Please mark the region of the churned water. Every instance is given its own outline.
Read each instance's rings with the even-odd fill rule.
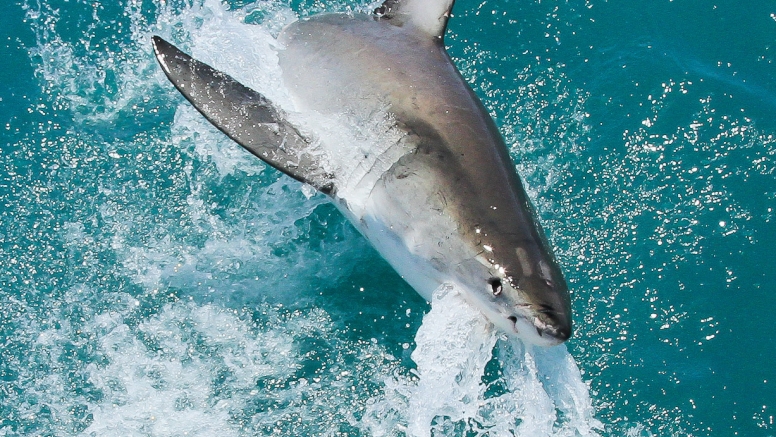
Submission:
[[[4,65],[0,72],[0,435],[191,436],[300,435],[429,436],[702,436],[711,435],[772,436],[776,433],[775,271],[776,223],[776,5],[772,1],[684,0],[643,2],[491,0],[457,2],[446,41],[452,57],[499,124],[572,287],[576,333],[566,346],[540,350],[500,336],[451,289],[439,289],[431,306],[406,285],[325,199],[263,164],[212,128],[167,82],[151,54],[150,35],[159,34],[279,101],[284,92],[275,72],[274,35],[295,18],[327,11],[368,11],[376,4],[349,1],[83,0],[13,0],[0,5],[0,34]]]

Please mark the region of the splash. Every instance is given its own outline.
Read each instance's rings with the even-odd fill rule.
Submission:
[[[603,426],[595,418],[589,392],[573,359],[563,347],[546,350],[537,350],[516,340],[503,339],[479,313],[464,303],[456,290],[443,287],[434,297],[431,311],[424,319],[415,339],[416,348],[411,357],[418,367],[413,377],[386,381],[386,392],[373,399],[363,422],[373,435],[400,433],[413,436],[447,435],[465,430],[481,435],[544,435],[548,436],[593,435]],[[207,1],[205,7],[216,10],[209,21],[192,38],[191,49],[195,56],[215,66],[228,65],[230,74],[277,102],[291,113],[295,109],[282,85],[274,51],[277,46],[268,29],[244,24],[235,17],[218,9],[218,3]],[[359,127],[349,120],[340,124],[328,120],[306,119],[305,123],[319,129],[326,129],[328,136],[376,141],[372,132],[352,132]],[[497,368],[498,377],[483,382],[488,364]],[[259,73],[250,67],[261,65]],[[253,42],[246,51],[247,41]]]
[[[26,8],[39,43],[32,52],[46,96],[45,109],[62,114],[63,130],[43,131],[40,143],[57,152],[40,185],[38,203],[22,197],[19,202],[57,212],[51,239],[62,248],[64,261],[45,266],[28,254],[17,258],[55,278],[50,288],[22,287],[8,306],[9,342],[17,352],[7,366],[14,372],[7,398],[0,399],[4,420],[0,434],[105,435],[394,435],[398,436],[481,435],[594,435],[597,428],[587,389],[565,347],[542,351],[500,337],[478,312],[465,305],[455,289],[441,288],[414,339],[416,347],[411,357],[417,368],[393,355],[390,345],[358,336],[339,320],[351,308],[321,307],[319,293],[342,292],[349,267],[374,258],[352,228],[319,196],[309,196],[299,184],[281,177],[227,139],[178,96],[155,65],[149,42],[151,33],[161,34],[201,59],[228,72],[293,112],[293,106],[278,79],[275,34],[297,15],[281,3],[267,2],[232,10],[220,2],[209,0],[201,3],[131,2],[115,14],[121,17],[105,50],[96,50],[108,10],[97,8],[77,41],[62,35],[61,25],[74,22],[46,4]],[[347,130],[376,123],[344,119]],[[90,2],[76,2],[76,12],[91,11]],[[374,132],[361,132],[358,141],[372,141]],[[332,135],[349,136],[334,125]],[[374,311],[393,310],[385,304]],[[23,234],[30,242],[38,235]]]
[[[597,436],[602,425],[595,417],[588,389],[573,358],[563,346],[546,349],[524,344],[520,340],[503,336],[475,309],[467,304],[457,289],[443,285],[434,294],[431,311],[425,316],[415,338],[416,348],[411,357],[417,366],[413,378],[406,380],[390,380],[386,382],[386,395],[371,405],[368,423],[372,435],[406,435],[422,437],[446,435],[531,436]],[[382,418],[393,418],[392,428],[386,429]],[[402,430],[392,433],[388,429]]]

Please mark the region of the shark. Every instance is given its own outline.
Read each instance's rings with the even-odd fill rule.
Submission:
[[[152,38],[154,54],[168,79],[204,117],[242,147],[276,169],[326,195],[401,276],[428,302],[440,286],[453,286],[499,330],[536,345],[555,346],[571,338],[572,314],[568,285],[494,120],[452,61],[445,48],[444,37],[454,0],[387,0],[371,13],[326,13],[300,19],[286,26],[278,36],[277,53],[282,82],[295,106],[292,112],[219,70],[197,60],[157,35]],[[380,133],[369,140],[330,135],[324,123],[305,123],[304,114],[311,114],[335,124],[345,119],[369,123]]]

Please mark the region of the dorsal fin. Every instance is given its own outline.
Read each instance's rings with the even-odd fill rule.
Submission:
[[[410,24],[431,36],[439,39],[443,38],[454,0],[385,0],[381,6],[375,9],[374,13],[377,18],[382,19],[389,20],[399,26]]]

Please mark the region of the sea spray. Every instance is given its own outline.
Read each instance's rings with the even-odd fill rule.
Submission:
[[[65,292],[40,296],[46,306],[35,307],[40,290],[31,289],[13,313],[19,347],[15,396],[2,401],[10,424],[2,432],[116,435],[324,435],[342,433],[357,435],[457,435],[467,431],[479,435],[573,435],[572,425],[584,432],[590,425],[578,411],[584,403],[561,403],[565,371],[576,367],[565,351],[546,360],[559,366],[554,389],[540,379],[542,365],[536,351],[503,340],[453,289],[441,289],[415,340],[416,373],[390,353],[389,344],[358,337],[340,322],[342,308],[326,307],[324,294],[343,288],[339,267],[364,261],[354,230],[341,231],[345,219],[329,220],[327,233],[348,236],[326,250],[310,250],[299,242],[310,238],[319,247],[327,237],[311,236],[310,227],[317,226],[323,196],[304,197],[299,184],[277,175],[210,126],[167,83],[151,56],[149,38],[154,32],[170,37],[208,62],[233,66],[228,72],[282,103],[284,90],[273,73],[273,30],[294,15],[288,7],[278,9],[264,22],[247,25],[244,12],[210,0],[182,7],[160,5],[158,18],[149,25],[132,4],[125,10],[132,36],[117,38],[111,52],[88,51],[53,32],[39,34],[40,73],[54,109],[69,118],[65,140],[44,132],[48,149],[62,151],[46,182],[67,196],[62,200],[62,244],[69,252]],[[577,375],[566,378],[587,392]],[[386,304],[376,309],[390,315]],[[42,14],[56,15],[45,7]]]
[[[430,436],[430,424],[439,420],[454,422],[466,421],[477,416],[479,405],[486,389],[481,380],[497,339],[493,332],[493,326],[476,310],[463,301],[458,290],[448,285],[443,285],[434,293],[431,311],[425,316],[415,338],[417,346],[411,357],[417,366],[418,382],[414,395],[410,399],[408,410],[409,433],[414,436]]]
[[[464,430],[491,435],[596,435],[594,430],[602,426],[595,418],[587,388],[573,359],[563,346],[547,350],[533,348],[497,332],[480,314],[463,300],[460,290],[444,285],[435,293],[431,311],[425,317],[415,339],[416,348],[411,357],[417,367],[412,376],[399,372],[392,372],[380,394],[369,399],[366,414],[352,424],[374,435],[402,434],[420,436],[457,434]],[[275,51],[278,47],[270,33],[276,24],[246,25],[241,14],[225,10],[219,2],[207,0],[196,14],[208,17],[203,21],[184,19],[188,23],[196,23],[196,29],[189,29],[188,44],[193,55],[218,68],[223,65],[231,75],[271,98],[293,116],[299,117],[281,82]],[[193,135],[205,135],[193,146],[201,158],[214,160],[222,175],[239,166],[250,174],[252,166],[240,157],[240,149],[213,137],[214,129],[205,123],[196,121],[197,114],[185,103],[178,111],[173,129],[178,132],[193,128]],[[374,128],[365,131],[364,126],[380,126],[374,122],[353,123],[350,119],[340,123],[301,117],[300,122],[323,129],[329,137],[351,138],[360,142],[377,142],[386,129]],[[487,378],[486,367],[490,364],[498,369],[498,376]],[[286,22],[292,14],[276,12],[274,16]],[[175,28],[175,20],[170,20],[170,25]]]
[[[371,402],[365,423],[372,435],[404,435],[416,437],[451,435],[525,436],[597,436],[603,426],[595,417],[588,389],[573,358],[563,346],[540,348],[525,344],[521,340],[499,333],[480,313],[466,302],[461,291],[449,285],[443,285],[434,292],[431,310],[426,314],[415,338],[416,347],[411,357],[417,366],[411,378],[387,380],[385,394]],[[390,418],[392,430],[379,421],[380,417]],[[494,375],[487,371],[491,365],[499,369]]]
[[[162,435],[167,429],[143,421],[122,389],[171,399],[173,391],[186,386],[189,398],[164,411],[177,431],[215,435],[407,435],[409,399],[418,383],[409,355],[425,306],[324,199],[306,203],[297,184],[254,159],[205,122],[168,83],[151,53],[150,35],[158,33],[205,57],[210,43],[238,37],[235,46],[211,46],[228,60],[230,47],[251,50],[249,31],[265,29],[275,37],[287,21],[321,12],[368,11],[376,2],[330,1],[285,1],[118,0],[26,0],[3,3],[6,61],[2,105],[4,143],[0,161],[0,435],[125,435]],[[742,5],[726,0],[704,10],[702,2],[458,2],[445,40],[450,55],[497,122],[574,291],[575,335],[567,345],[591,389],[565,370],[546,370],[575,364],[563,349],[530,350],[498,340],[483,377],[491,413],[489,435],[531,421],[545,431],[550,425],[527,417],[532,410],[549,411],[549,401],[582,406],[591,395],[607,436],[774,435],[775,368],[768,316],[773,313],[774,169],[776,150],[773,110],[773,12],[765,1]],[[299,350],[279,366],[348,363],[289,394],[260,377],[254,382],[230,377],[218,360],[243,353],[246,358],[275,334]],[[151,333],[165,345],[214,346],[203,331],[230,331],[219,319],[252,330],[243,343],[212,348],[182,366],[203,385],[186,385],[186,375],[169,373]],[[262,317],[275,311],[291,314],[323,329],[300,336],[286,317]],[[285,405],[270,416],[268,398],[294,398],[310,402]],[[570,431],[573,421],[561,407],[549,418]],[[520,375],[533,382],[533,368],[542,387],[523,388]],[[333,384],[345,371],[359,384]],[[225,397],[246,408],[221,409]],[[198,327],[188,323],[198,311],[217,316],[197,318]],[[224,19],[239,24],[219,36]],[[197,43],[201,28],[217,37]],[[561,402],[553,389],[572,397]]]

